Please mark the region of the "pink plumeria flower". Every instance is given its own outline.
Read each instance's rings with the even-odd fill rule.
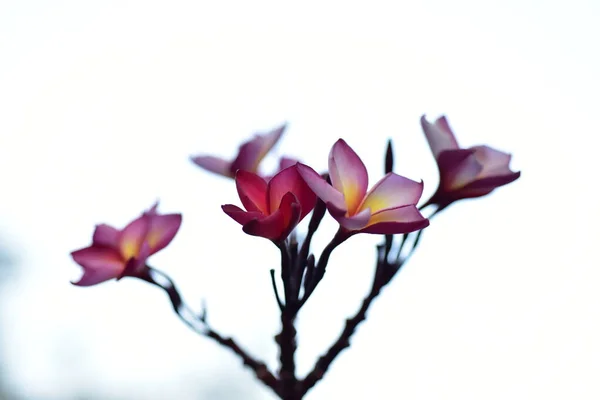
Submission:
[[[258,172],[259,164],[266,155],[275,145],[281,137],[286,128],[286,123],[267,133],[258,133],[250,140],[242,144],[239,148],[238,153],[233,161],[229,161],[219,157],[202,155],[190,158],[197,165],[211,172],[222,175],[227,177],[234,178],[237,170],[242,170],[254,173]]]
[[[284,169],[278,173],[268,182],[259,176],[250,172],[242,170],[238,171],[235,178],[238,193],[245,210],[230,204],[222,206],[223,211],[243,226],[243,231],[251,235],[264,237],[275,242],[280,242],[284,240],[304,217],[315,207],[316,197],[300,176],[296,165]]]
[[[91,246],[71,252],[72,259],[83,268],[83,275],[79,281],[71,283],[80,286],[91,286],[114,278],[119,279],[124,276],[140,276],[146,268],[146,261],[149,256],[165,248],[172,240],[179,229],[182,219],[181,214],[171,214],[161,215],[157,213],[157,203],[152,208],[120,230],[105,224],[97,225],[94,232]]]
[[[330,213],[339,223],[346,230],[350,233],[395,234],[406,233],[422,229],[429,225],[429,220],[423,217],[415,206],[422,194],[423,184],[390,172],[386,175],[368,191],[368,174],[365,166],[356,153],[348,146],[344,140],[339,139],[331,149],[329,157],[329,174],[331,181],[331,185],[311,168],[305,165],[299,164],[297,169],[307,184],[326,205]]]
[[[426,204],[437,204],[442,208],[459,199],[479,197],[488,194],[498,187],[505,185],[519,178],[520,172],[513,172],[509,166],[511,155],[486,146],[474,146],[467,149],[461,149],[444,115],[440,117],[432,124],[423,115],[420,122],[432,152],[437,161],[440,177],[440,182],[437,191]]]

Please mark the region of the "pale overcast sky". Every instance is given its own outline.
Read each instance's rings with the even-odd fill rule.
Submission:
[[[600,264],[597,260],[599,214],[597,180],[600,7],[598,1],[425,1],[421,2],[227,1],[0,1],[0,163],[3,192],[0,214],[0,238],[18,261],[15,277],[6,283],[2,298],[4,368],[15,391],[32,399],[67,399],[86,392],[137,400],[198,399],[199,387],[207,398],[273,398],[232,355],[205,338],[197,337],[175,318],[163,293],[132,279],[81,289],[68,284],[81,274],[68,252],[88,244],[95,224],[105,222],[121,227],[160,198],[162,211],[184,213],[183,227],[170,247],[152,258],[152,264],[174,276],[192,306],[206,299],[212,324],[275,366],[277,351],[272,338],[280,327],[267,271],[278,264],[278,251],[266,240],[246,236],[219,206],[239,202],[232,182],[203,172],[189,162],[189,155],[207,152],[231,157],[242,140],[287,120],[290,127],[264,170],[276,164],[276,155],[290,154],[319,169],[325,168],[330,146],[341,136],[362,156],[375,182],[382,175],[382,157],[388,136],[395,140],[397,173],[425,181],[425,197],[437,186],[436,168],[419,126],[419,116],[446,114],[462,145],[486,144],[513,153],[513,168],[522,171],[521,179],[485,198],[457,204],[433,220],[416,255],[383,294],[345,352],[307,399],[356,398],[391,399],[596,399],[600,397]],[[304,374],[341,329],[344,319],[355,312],[370,283],[377,237],[359,235],[333,255],[327,277],[300,316],[298,364]],[[336,227],[330,219],[316,242],[317,250]],[[213,387],[223,383],[240,388],[238,394]]]

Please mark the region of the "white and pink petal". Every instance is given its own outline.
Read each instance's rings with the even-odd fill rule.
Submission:
[[[360,212],[354,215],[346,217],[344,216],[336,218],[340,225],[346,229],[350,231],[358,231],[367,226],[371,217],[371,209],[365,209]]]
[[[369,191],[360,207],[361,210],[369,208],[373,214],[383,210],[413,204],[417,204],[423,192],[423,182],[417,182],[397,174],[390,172],[383,178]]]
[[[366,193],[368,188],[368,176],[366,168],[363,162],[350,146],[342,139],[339,139],[333,146],[330,152],[329,159],[329,172],[332,185],[335,189],[343,194],[347,209],[350,215],[356,212]]]
[[[204,169],[211,172],[228,177],[234,177],[234,171],[232,171],[232,163],[222,158],[213,156],[196,156],[191,158],[192,162]]]
[[[474,155],[483,168],[480,173],[480,177],[487,177],[499,175],[507,175],[513,172],[509,168],[511,157],[509,153],[502,152],[487,146],[475,146],[470,149],[474,149]]]
[[[455,137],[447,122],[446,118],[442,116],[435,121],[435,124],[430,123],[426,118],[424,114],[420,119],[421,125],[433,155],[437,158],[440,153],[445,150],[449,150],[458,149],[459,147]]]
[[[400,234],[407,233],[422,229],[429,225],[429,220],[424,217],[414,205],[410,205],[384,210],[373,214],[368,224],[361,232],[377,234]]]
[[[327,206],[330,212],[334,217],[338,216],[342,216],[346,214],[348,210],[342,193],[337,190],[324,179],[315,171],[310,167],[304,164],[298,163],[297,168],[300,175],[309,188],[314,192],[316,196],[322,200]]]

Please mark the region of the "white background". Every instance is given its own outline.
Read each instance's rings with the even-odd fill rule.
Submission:
[[[394,138],[397,172],[426,182],[425,197],[437,186],[437,171],[417,122],[422,112],[433,118],[445,112],[462,145],[487,144],[513,154],[513,168],[522,171],[521,179],[485,198],[456,204],[431,222],[417,254],[374,305],[366,323],[308,399],[355,398],[392,399],[596,399],[600,397],[600,273],[597,258],[599,211],[597,189],[600,5],[593,0],[554,1],[296,2],[268,2],[44,1],[0,1],[0,232],[4,245],[17,261],[12,277],[3,286],[3,368],[14,391],[33,399],[65,399],[91,392],[98,398],[149,399],[272,399],[235,357],[206,339],[197,337],[175,318],[163,293],[132,279],[81,289],[68,284],[81,274],[68,252],[88,244],[95,223],[104,222],[121,227],[159,198],[162,212],[184,212],[184,225],[173,243],[151,261],[174,277],[192,306],[207,300],[211,322],[276,367],[277,351],[272,338],[279,328],[267,271],[278,264],[277,251],[267,240],[245,236],[239,226],[220,210],[220,204],[239,203],[232,182],[203,172],[190,163],[189,156],[201,152],[233,157],[240,141],[287,120],[290,127],[274,154],[289,154],[323,171],[330,146],[342,136],[366,162],[373,182],[381,176],[386,139]],[[299,318],[299,372],[305,373],[338,333],[346,317],[355,312],[370,283],[377,236],[355,236],[334,254],[326,278]],[[330,218],[315,243],[318,251],[336,227]],[[266,173],[277,163],[275,155],[264,164]]]

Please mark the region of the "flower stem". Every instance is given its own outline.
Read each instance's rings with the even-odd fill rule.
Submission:
[[[314,291],[319,282],[321,281],[324,276],[329,259],[333,251],[341,244],[350,237],[353,235],[349,232],[340,227],[332,240],[327,245],[322,252],[312,274],[310,282],[306,282],[305,290],[299,304],[300,309],[305,303]]]

